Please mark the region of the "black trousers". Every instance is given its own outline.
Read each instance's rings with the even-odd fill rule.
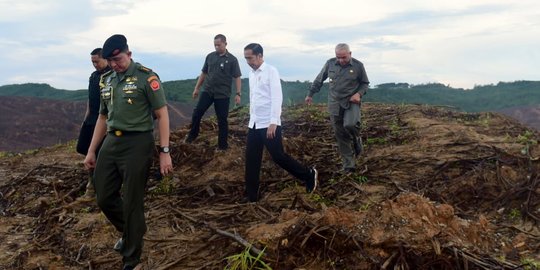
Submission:
[[[304,183],[313,177],[312,173],[310,168],[301,164],[290,156],[284,152],[282,142],[282,131],[281,126],[277,126],[275,137],[272,139],[268,139],[266,135],[267,132],[267,128],[259,129],[249,128],[247,136],[245,178],[246,194],[249,200],[253,202],[258,200],[260,177],[260,171],[263,149],[265,146],[275,163],[300,180]]]
[[[203,91],[199,96],[199,100],[193,112],[192,117],[192,124],[191,129],[188,136],[194,140],[199,134],[200,128],[200,123],[202,118],[208,109],[213,103],[218,122],[218,148],[223,149],[227,149],[228,147],[227,136],[228,138],[228,121],[227,121],[229,109],[230,99],[226,98],[217,99],[211,96],[207,92]]]
[[[77,142],[76,149],[77,152],[83,155],[86,155],[92,139],[94,130],[95,128],[95,124],[89,124],[84,121],[82,125],[80,130],[79,135]],[[97,153],[99,150],[96,151],[96,155],[97,157]]]

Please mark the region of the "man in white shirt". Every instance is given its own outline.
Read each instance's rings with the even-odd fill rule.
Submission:
[[[244,55],[247,63],[252,69],[249,73],[249,89],[250,113],[249,128],[247,136],[246,156],[245,179],[247,200],[251,202],[256,202],[259,198],[260,170],[263,150],[264,146],[270,154],[274,162],[291,174],[306,184],[306,191],[310,193],[316,189],[318,180],[318,172],[313,168],[308,167],[301,164],[283,151],[280,115],[281,117],[282,91],[279,74],[276,68],[265,63],[263,57],[263,49],[261,45],[256,43],[250,43],[244,49]]]

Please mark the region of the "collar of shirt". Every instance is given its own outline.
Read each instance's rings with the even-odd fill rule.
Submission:
[[[216,51],[213,52],[219,57],[227,57],[227,58],[229,57],[229,53],[227,49],[223,55],[221,55]]]
[[[123,73],[119,73],[115,72],[110,76],[114,78],[117,77],[118,77],[118,81],[122,81],[126,76],[132,76],[134,73],[136,69],[136,64],[132,59],[130,64],[127,70]]]
[[[346,66],[352,66],[352,57],[347,64]],[[339,60],[338,61],[337,57],[334,64],[336,65],[340,65]]]
[[[256,70],[252,69],[251,68],[251,73],[254,73],[254,75],[257,71],[262,72],[265,70],[266,64],[264,61]]]
[[[101,75],[102,74],[106,73],[107,72],[111,69],[109,66],[108,66],[103,69],[96,72]]]

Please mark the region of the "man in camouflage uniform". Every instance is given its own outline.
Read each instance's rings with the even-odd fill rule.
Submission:
[[[102,76],[101,83],[101,102],[100,111],[91,144],[84,162],[88,169],[95,168],[95,186],[98,206],[118,231],[122,233],[122,237],[115,246],[115,250],[119,251],[123,257],[124,270],[141,268],[140,260],[143,244],[143,236],[146,230],[144,211],[144,193],[155,144],[153,134],[153,112],[158,122],[160,147],[160,171],[164,176],[172,171],[172,163],[169,151],[169,120],[164,91],[157,75],[152,70],[132,61],[126,38],[122,35],[113,35],[104,42],[102,56],[107,59],[112,71]],[[95,150],[104,136],[105,138],[96,163]]]

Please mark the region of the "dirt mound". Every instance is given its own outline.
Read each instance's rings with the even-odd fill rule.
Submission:
[[[244,156],[247,116],[246,107],[230,113],[230,149],[225,152],[217,151],[217,125],[214,118],[203,121],[201,135],[192,145],[182,143],[187,127],[172,133],[172,155],[176,168],[172,177],[158,180],[155,167],[148,185],[146,204],[147,231],[143,259],[146,269],[223,269],[245,250],[244,244],[251,243],[253,253],[264,251],[259,259],[275,269],[537,269],[540,262],[540,229],[540,187],[538,173],[540,149],[537,144],[538,134],[498,114],[465,114],[441,108],[415,105],[397,106],[366,104],[363,108],[363,139],[365,152],[359,160],[359,172],[352,174],[339,173],[340,163],[325,107],[319,106],[286,108],[283,115],[284,145],[288,153],[305,163],[315,165],[320,172],[321,186],[314,194],[306,194],[302,185],[272,162],[267,154],[263,157],[261,190],[262,198],[257,204],[238,204],[243,195]],[[0,159],[0,242],[0,269],[120,269],[121,259],[111,248],[119,236],[93,202],[80,200],[87,175],[80,164],[83,158],[74,153],[73,145],[64,145]]]

